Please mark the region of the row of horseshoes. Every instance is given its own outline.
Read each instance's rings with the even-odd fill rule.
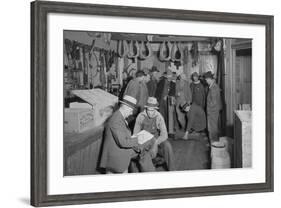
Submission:
[[[143,40],[139,45],[138,41],[130,41],[129,43],[125,40],[120,40],[118,43],[118,56],[122,58],[126,56],[129,58],[138,58],[142,60],[146,59],[152,55],[152,48],[150,43],[148,42],[145,43]],[[160,46],[159,57],[160,61],[181,61],[183,57],[183,53],[179,45],[180,44],[176,42],[172,44],[167,41],[163,41]]]

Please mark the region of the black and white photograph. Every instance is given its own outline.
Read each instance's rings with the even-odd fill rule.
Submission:
[[[162,0],[79,0],[16,0],[3,2],[1,13],[1,108],[1,196],[0,207],[7,208],[43,207],[112,208],[174,208],[190,207],[200,208],[275,207],[280,204],[281,188],[281,150],[281,128],[277,128],[281,121],[281,81],[280,58],[281,16],[278,1],[269,0],[256,2],[240,0],[231,1],[215,0],[210,1]]]
[[[152,7],[93,4],[39,1],[31,2],[31,181],[30,186],[31,205],[42,206],[134,201],[268,192],[273,192],[273,149],[273,62],[273,33],[274,17],[270,15],[225,12],[210,8],[205,11],[158,6]]]
[[[92,31],[63,30],[63,37],[63,93],[64,112],[63,123],[63,170],[64,176],[143,173],[147,172],[184,171],[241,168],[252,168],[252,39],[202,36],[184,36],[172,34],[150,34]]]

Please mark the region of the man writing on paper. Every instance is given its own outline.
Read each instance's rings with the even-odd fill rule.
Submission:
[[[172,171],[170,170],[175,170],[174,165],[174,156],[171,144],[168,140],[168,136],[166,127],[164,119],[162,115],[157,111],[158,107],[158,103],[156,98],[154,97],[149,97],[145,106],[145,108],[137,117],[136,122],[134,128],[134,135],[138,134],[140,131],[144,130],[152,134],[156,140],[156,141],[152,147],[149,151],[149,153],[152,159],[156,158],[156,156],[164,159],[165,163],[167,167],[167,170]]]
[[[136,99],[130,96],[125,95],[122,101],[120,101],[120,106],[118,110],[111,116],[105,127],[104,143],[100,163],[100,167],[105,169],[109,173],[123,173],[128,171],[130,160],[134,158],[139,164],[140,168],[142,172],[146,172],[155,171],[154,165],[152,163],[150,154],[145,154],[143,153],[145,149],[149,149],[155,142],[155,139],[151,139],[151,140],[143,144],[139,144],[137,137],[131,137],[131,132],[125,119],[132,114],[134,109],[137,107],[136,103],[137,103]]]

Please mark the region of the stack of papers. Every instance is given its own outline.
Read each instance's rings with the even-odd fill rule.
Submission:
[[[155,135],[153,135],[147,131],[145,130],[143,130],[138,133],[132,136],[134,137],[138,137],[138,142],[139,144],[143,144],[148,141],[152,139],[154,136]]]

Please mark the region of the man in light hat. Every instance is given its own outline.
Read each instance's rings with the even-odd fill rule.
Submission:
[[[172,171],[170,170],[175,170],[174,165],[174,156],[172,147],[170,143],[167,139],[168,139],[168,135],[167,130],[163,116],[157,111],[159,109],[157,99],[154,97],[149,97],[145,106],[145,110],[140,113],[137,117],[136,122],[134,128],[134,134],[136,134],[142,130],[145,130],[153,134],[156,141],[153,146],[149,151],[150,154],[152,159],[155,159],[157,155],[158,156],[164,160],[166,165],[167,170]]]
[[[153,139],[146,143],[142,145],[138,145],[138,139],[131,136],[131,132],[125,119],[132,114],[134,109],[137,107],[137,102],[135,98],[131,96],[125,95],[122,101],[120,101],[120,106],[118,110],[114,112],[107,123],[105,127],[104,143],[100,163],[100,167],[106,169],[107,172],[120,173],[127,172],[129,165],[131,159],[134,158],[138,160],[142,172],[149,172],[155,170],[154,165],[152,163],[150,155],[148,154],[142,154],[142,150],[149,146],[151,147],[155,141]],[[142,157],[138,158],[141,153]]]
[[[218,126],[220,110],[222,109],[221,97],[220,92],[221,91],[219,87],[215,82],[214,76],[212,72],[210,71],[209,71],[204,74],[204,77],[209,87],[207,95],[207,102],[206,106],[207,116],[207,126],[209,137],[211,143],[219,140],[219,130]]]

